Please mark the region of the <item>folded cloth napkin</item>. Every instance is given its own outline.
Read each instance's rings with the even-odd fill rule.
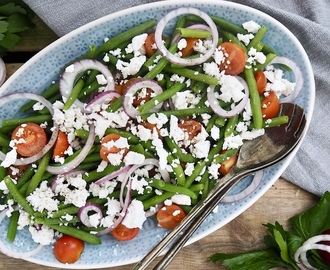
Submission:
[[[330,189],[330,174],[328,170],[330,166],[330,91],[328,87],[330,83],[329,69],[330,57],[330,18],[328,14],[330,7],[330,1],[326,0],[292,1],[286,1],[284,5],[282,1],[264,0],[233,0],[235,2],[256,8],[270,15],[282,23],[294,33],[304,47],[310,59],[315,73],[316,89],[316,99],[313,117],[308,133],[297,154],[284,173],[282,177],[310,192],[319,195]],[[37,0],[24,0],[57,34],[61,36],[86,23],[105,15],[133,6],[153,2],[152,0],[97,0],[57,0],[53,1]]]

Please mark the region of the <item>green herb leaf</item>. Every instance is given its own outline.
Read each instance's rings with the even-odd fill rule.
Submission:
[[[282,267],[291,268],[290,265],[286,264],[278,255],[277,253],[270,249],[263,249],[265,250],[260,250],[243,253],[235,254],[231,254],[217,253],[210,257],[211,262],[216,262],[220,260],[224,263],[222,264],[232,270],[252,270],[250,269],[267,270],[276,267]]]
[[[8,27],[8,31],[12,33],[16,33],[21,32],[34,27],[34,25],[30,20],[28,17],[23,14],[19,13],[14,13],[7,18]]]
[[[11,2],[4,5],[0,6],[0,14],[6,16],[10,16],[11,14],[18,13],[26,14],[26,10],[19,5],[14,4],[16,3]]]

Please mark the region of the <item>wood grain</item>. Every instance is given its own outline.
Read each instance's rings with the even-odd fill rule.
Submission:
[[[220,265],[209,262],[208,259],[213,253],[220,252],[233,253],[247,251],[263,247],[263,238],[267,231],[262,224],[278,221],[285,226],[288,226],[288,219],[313,205],[318,201],[317,197],[305,191],[283,179],[279,179],[259,200],[246,211],[228,224],[202,239],[184,248],[173,261],[167,269],[185,269],[194,270],[200,269],[217,270],[225,269]],[[58,38],[40,19],[35,17],[36,28],[24,33],[21,44],[12,51],[16,53],[25,52],[37,52]],[[14,259],[6,256],[0,253],[0,269],[23,270],[39,270],[54,269],[49,267],[38,265],[18,259]],[[23,63],[7,63],[7,72],[9,78]],[[123,270],[132,269],[132,265],[119,266],[114,269]]]

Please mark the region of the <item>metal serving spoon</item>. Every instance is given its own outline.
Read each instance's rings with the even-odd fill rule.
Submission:
[[[240,150],[237,163],[227,175],[217,181],[214,187],[204,199],[194,206],[194,207],[180,224],[166,235],[161,242],[150,251],[140,262],[136,264],[133,270],[144,269],[168,246],[175,240],[167,252],[162,259],[153,269],[165,269],[179,251],[204,220],[213,210],[225,196],[229,190],[246,176],[277,163],[286,157],[297,145],[305,131],[306,120],[304,110],[297,105],[290,103],[282,103],[279,115],[286,115],[290,118],[287,124],[265,129],[265,134],[255,139],[244,142]]]

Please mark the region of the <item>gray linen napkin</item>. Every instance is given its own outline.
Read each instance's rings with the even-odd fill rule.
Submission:
[[[330,83],[330,18],[328,14],[330,10],[330,1],[326,0],[290,1],[256,0],[232,0],[235,2],[247,5],[260,10],[272,16],[289,28],[302,43],[311,61],[315,73],[316,87],[316,100],[313,118],[307,135],[297,155],[283,174],[284,178],[317,195],[323,194],[326,190],[330,190],[330,150],[330,91],[328,87]],[[151,0],[33,0],[24,0],[57,34],[61,36],[86,23],[100,17],[132,6],[153,2],[155,2]]]

